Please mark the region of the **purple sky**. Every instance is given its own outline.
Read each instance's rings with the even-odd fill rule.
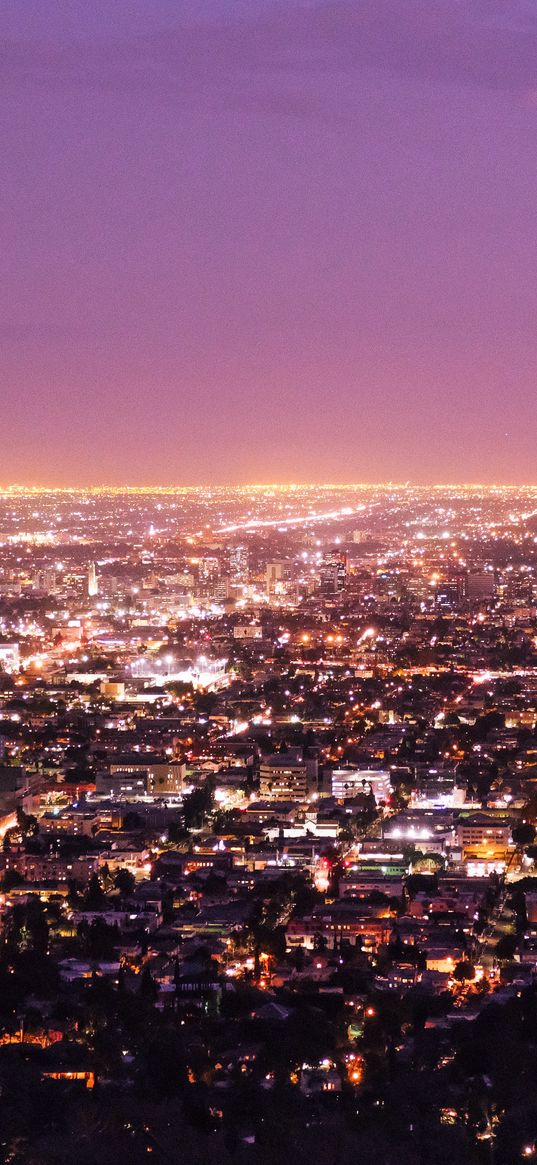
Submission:
[[[532,0],[81,0],[1,0],[1,303],[2,449],[0,481],[63,484],[340,480],[345,481],[537,481],[537,4]]]

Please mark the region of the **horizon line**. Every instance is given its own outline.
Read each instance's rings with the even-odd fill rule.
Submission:
[[[0,494],[67,493],[187,493],[201,490],[210,491],[234,491],[238,492],[252,490],[261,491],[268,490],[293,492],[305,489],[334,490],[433,490],[537,491],[537,482],[511,482],[447,481],[426,481],[420,482],[409,480],[398,482],[390,480],[370,482],[364,481],[350,482],[316,481],[311,480],[295,482],[240,482],[218,483],[198,482],[190,484],[178,484],[166,483],[141,485],[136,483],[62,484],[25,484],[14,482],[0,485]]]

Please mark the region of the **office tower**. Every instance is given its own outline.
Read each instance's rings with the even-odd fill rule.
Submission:
[[[344,590],[346,582],[346,569],[347,563],[346,556],[343,552],[337,551],[332,551],[325,555],[321,564],[320,571],[320,590],[323,595],[332,595],[340,593]]]
[[[239,582],[243,582],[247,581],[248,573],[248,551],[244,546],[239,545],[230,552],[229,559],[229,565],[231,574],[234,581]]]
[[[265,573],[266,589],[268,594],[273,594],[279,589],[278,586],[281,582],[283,578],[284,568],[284,562],[273,562],[267,564]]]
[[[495,579],[493,571],[482,571],[480,572],[470,573],[468,577],[468,598],[472,601],[486,601],[493,598],[495,589]]]
[[[91,562],[88,569],[87,587],[88,597],[95,597],[98,593],[99,587],[95,563]]]
[[[38,571],[35,580],[35,585],[39,591],[40,590],[52,595],[56,589],[56,573],[54,569],[50,568],[45,568],[45,569]]]

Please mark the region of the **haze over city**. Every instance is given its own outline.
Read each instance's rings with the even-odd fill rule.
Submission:
[[[537,13],[526,0],[357,0],[348,4],[268,0],[116,0],[54,4],[47,0],[4,0],[0,12],[3,64],[3,208],[1,308],[3,423],[1,481],[51,485],[227,483],[257,481],[533,482],[537,303],[536,221]]]

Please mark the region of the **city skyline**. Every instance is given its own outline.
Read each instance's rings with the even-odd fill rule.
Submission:
[[[5,115],[2,316],[4,428],[2,480],[32,484],[215,483],[264,481],[529,482],[534,480],[535,367],[535,118],[537,17],[524,0],[512,4],[369,0],[353,4],[209,0],[201,8],[187,0],[84,5],[77,0],[61,15],[49,1],[2,5],[3,89]]]

